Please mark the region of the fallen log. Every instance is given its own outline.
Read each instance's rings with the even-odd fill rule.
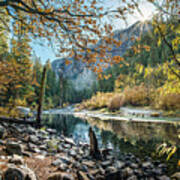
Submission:
[[[36,125],[36,121],[30,121],[22,119],[19,119],[7,117],[0,116],[0,122],[12,123],[23,124]]]

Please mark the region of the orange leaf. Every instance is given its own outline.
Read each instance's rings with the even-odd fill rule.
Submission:
[[[67,65],[71,64],[72,62],[68,60],[66,60],[65,63]]]

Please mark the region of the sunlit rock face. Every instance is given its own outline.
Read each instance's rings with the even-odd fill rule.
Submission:
[[[52,67],[58,78],[60,73],[64,75],[62,77],[70,79],[73,83],[75,89],[78,90],[82,90],[86,89],[91,88],[93,84],[97,81],[96,76],[92,71],[88,69],[84,63],[77,61],[72,58],[68,59],[68,60],[72,61],[72,63],[68,65],[65,64],[65,59],[63,58],[61,59],[57,59],[52,62]],[[108,52],[114,56],[123,56],[126,51],[132,46],[133,42],[132,37],[136,38],[140,36],[142,33],[146,32],[150,29],[150,25],[144,24],[139,23],[141,22],[136,22],[136,23],[129,27],[123,30],[116,30],[114,33],[114,39],[118,39],[122,42],[121,46],[117,47],[118,46],[113,46],[111,51]],[[102,43],[100,40],[95,46],[96,47]]]

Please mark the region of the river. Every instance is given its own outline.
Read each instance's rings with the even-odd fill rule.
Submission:
[[[156,122],[157,123],[147,122],[127,121],[109,120],[103,121],[99,119],[91,117],[85,118],[80,118],[76,117],[70,113],[47,113],[43,115],[44,123],[46,126],[57,129],[58,132],[67,136],[72,137],[78,143],[82,141],[83,142],[89,143],[88,129],[91,126],[95,132],[98,140],[99,146],[103,148],[104,147],[112,148],[117,156],[120,156],[124,153],[130,152],[141,158],[150,157],[156,161],[159,160],[167,163],[169,167],[169,172],[179,171],[180,169],[177,165],[180,155],[180,137],[177,136],[180,135],[180,124],[177,122],[172,123],[168,123]],[[167,154],[160,155],[162,151],[162,147],[170,148],[177,147],[176,151],[168,161],[166,160]]]

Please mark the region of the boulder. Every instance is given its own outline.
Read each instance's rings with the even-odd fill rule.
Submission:
[[[11,141],[10,141],[6,143],[6,152],[11,155],[14,154],[22,155],[22,146],[19,144],[15,142]]]
[[[19,168],[15,167],[11,166],[13,167],[9,167],[3,174],[3,180],[15,180],[13,179],[20,180],[37,180],[36,176],[32,170],[24,166],[18,167]]]
[[[9,163],[14,163],[12,164],[20,165],[24,164],[24,160],[21,156],[17,155],[13,155],[13,157],[9,159]]]

